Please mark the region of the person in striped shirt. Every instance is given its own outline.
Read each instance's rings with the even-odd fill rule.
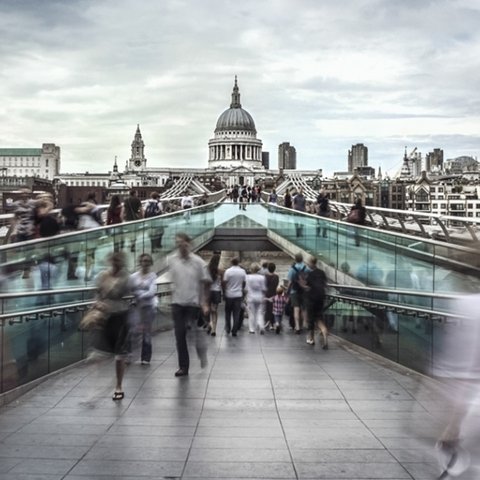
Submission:
[[[282,322],[283,316],[285,309],[286,304],[288,300],[287,296],[285,294],[283,286],[278,286],[276,292],[276,296],[271,297],[270,301],[272,301],[273,306],[272,308],[275,325],[276,334],[280,333],[282,326]]]

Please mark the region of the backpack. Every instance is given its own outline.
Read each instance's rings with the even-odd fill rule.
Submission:
[[[296,268],[295,264],[291,266],[295,272],[295,274],[292,280],[292,282],[290,290],[292,290],[298,294],[301,294],[305,291],[299,282],[300,279],[300,282],[305,283],[306,281],[307,275],[306,268],[305,264],[301,269]]]
[[[89,213],[96,222],[101,226],[105,225],[104,224],[100,209],[96,207],[97,208],[92,209]]]
[[[278,202],[277,201],[277,197],[278,197],[276,193],[271,193],[269,197],[269,202],[274,203]]]
[[[327,197],[326,196],[320,197],[320,195],[317,199],[317,202],[319,206],[319,212],[324,213],[328,213],[329,211],[329,201]]]
[[[75,210],[78,207],[75,205],[68,205],[61,210],[61,214],[64,218],[63,225],[64,228],[70,230],[77,230],[79,221],[79,216]]]
[[[357,208],[353,208],[355,209],[351,209],[346,219],[346,220],[348,223],[359,224],[361,220],[360,219],[360,210]]]
[[[160,209],[159,205],[157,201],[149,201],[145,210],[145,212],[144,217],[147,218],[157,216],[160,214]]]

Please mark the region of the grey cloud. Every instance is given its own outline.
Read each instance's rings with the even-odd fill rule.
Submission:
[[[316,125],[331,120],[405,119],[413,125],[416,119],[466,118],[477,123],[480,101],[477,91],[479,79],[479,9],[469,8],[466,2],[437,1],[343,0],[319,2],[315,0],[284,0],[260,2],[175,1],[121,0],[115,2],[75,1],[1,1],[0,13],[9,20],[2,25],[5,40],[0,48],[4,68],[0,74],[0,93],[5,100],[0,121],[16,124],[0,137],[3,146],[20,146],[42,141],[42,135],[62,146],[63,167],[92,162],[92,170],[103,164],[98,155],[105,155],[104,169],[108,169],[114,154],[127,158],[136,123],[140,123],[152,158],[196,166],[206,158],[207,143],[220,113],[229,106],[233,75],[238,73],[243,106],[254,116],[260,138],[275,160],[277,144],[290,140],[299,150],[299,165],[306,169],[321,162],[335,170],[352,143],[368,141],[372,160],[395,164],[403,153],[404,138],[357,138],[350,132],[338,132],[338,138],[326,138]],[[353,70],[322,72],[325,61],[353,53],[390,60],[396,69],[386,82],[380,72],[378,80],[358,81]],[[438,136],[408,137],[415,141],[461,151],[479,148],[476,137]]]

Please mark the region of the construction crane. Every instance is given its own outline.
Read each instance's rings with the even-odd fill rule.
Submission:
[[[414,156],[417,151],[417,147],[416,147],[412,150],[408,156],[407,155],[407,146],[405,146],[405,158],[409,159],[413,159],[416,157]]]

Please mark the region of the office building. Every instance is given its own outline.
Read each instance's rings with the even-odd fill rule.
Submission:
[[[288,142],[284,142],[278,146],[278,168],[283,170],[293,170],[297,168],[296,155],[296,151],[295,147]]]

